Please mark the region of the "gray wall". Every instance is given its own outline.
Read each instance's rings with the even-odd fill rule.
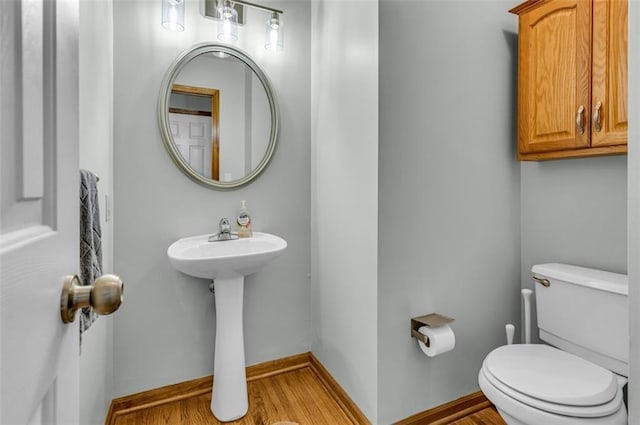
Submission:
[[[312,167],[311,174],[312,236],[311,327],[313,352],[372,422],[377,421],[377,285],[378,125],[378,1],[349,1],[315,0],[312,11]]]
[[[380,5],[380,48],[379,247],[379,331],[378,335],[379,423],[386,424],[478,390],[477,374],[486,353],[505,342],[504,323],[519,324],[520,254],[520,167],[515,158],[516,19],[506,12],[514,2],[410,1],[381,0]],[[455,317],[456,349],[433,359],[426,357],[410,337],[410,317],[436,312]]]
[[[211,374],[213,370],[213,357],[215,320],[213,296],[209,293],[207,281],[189,277],[171,269],[165,251],[173,241],[184,236],[216,232],[219,218],[238,214],[241,199],[246,199],[253,218],[254,230],[270,232],[284,237],[289,245],[284,254],[260,272],[245,279],[244,321],[247,365],[310,350],[309,315],[310,223],[309,198],[310,7],[308,2],[268,2],[272,6],[286,10],[287,29],[286,50],[272,55],[263,48],[265,13],[249,11],[253,26],[240,28],[241,48],[253,56],[271,78],[279,97],[281,115],[279,144],[271,164],[257,181],[239,190],[227,192],[215,191],[196,185],[176,168],[162,145],[155,110],[161,80],[167,67],[180,52],[193,44],[215,38],[215,23],[199,16],[197,0],[186,2],[186,30],[180,34],[167,31],[160,26],[161,1],[136,0],[114,2],[115,160],[117,166],[115,176],[115,269],[126,281],[125,302],[115,317],[114,330],[116,337],[114,350],[115,396],[126,394]]]
[[[557,161],[522,163],[521,172],[522,200],[522,277],[523,287],[533,288],[531,277],[531,267],[537,263],[558,262],[596,268],[621,273],[627,273],[627,155],[613,157],[589,158]]]

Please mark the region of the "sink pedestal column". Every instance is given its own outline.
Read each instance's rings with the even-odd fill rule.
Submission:
[[[222,422],[232,421],[242,417],[248,412],[248,401],[245,366],[243,326],[243,296],[244,276],[228,279],[214,279],[216,318],[215,355],[214,366],[214,382],[212,396],[211,409],[215,417]]]

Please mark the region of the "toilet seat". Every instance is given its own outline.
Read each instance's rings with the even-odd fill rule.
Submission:
[[[485,375],[481,370],[478,379],[480,387],[488,399],[493,403],[504,420],[510,425],[624,425],[628,425],[627,414],[624,403],[621,403],[620,408],[614,413],[608,416],[598,417],[574,417],[551,413],[528,405],[522,402],[518,401],[502,392],[486,380]]]
[[[536,409],[553,414],[579,418],[598,418],[611,415],[620,410],[623,403],[622,396],[616,375],[607,370],[571,354],[546,345],[521,344],[499,347],[490,353],[486,358],[480,373],[486,384],[490,385],[496,390],[514,400]]]
[[[480,373],[487,383],[499,392],[521,403],[536,409],[542,411],[557,415],[581,418],[596,418],[608,416],[620,410],[622,403],[622,393],[618,392],[612,400],[603,404],[591,406],[575,406],[559,404],[543,401],[518,392],[496,380],[484,367]]]

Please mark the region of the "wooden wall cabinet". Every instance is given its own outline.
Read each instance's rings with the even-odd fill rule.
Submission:
[[[518,160],[541,160],[627,153],[627,59],[628,53],[627,28],[628,0],[530,0],[509,11],[519,16],[518,91]]]

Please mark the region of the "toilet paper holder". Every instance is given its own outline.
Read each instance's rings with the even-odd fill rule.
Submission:
[[[411,318],[411,336],[421,341],[428,347],[430,346],[429,338],[418,331],[420,327],[425,326],[432,327],[436,327],[440,326],[445,325],[454,321],[455,319],[436,313],[427,314],[427,315]]]

